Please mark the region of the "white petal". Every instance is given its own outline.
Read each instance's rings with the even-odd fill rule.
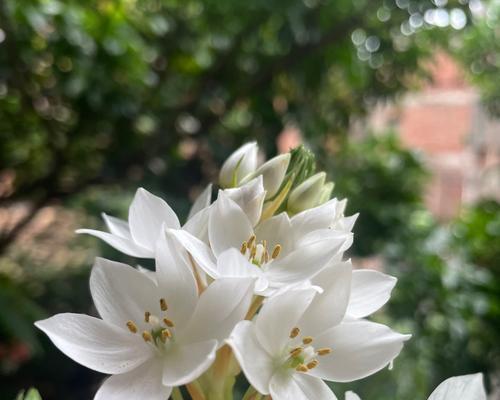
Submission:
[[[182,228],[184,230],[202,241],[207,244],[209,243],[208,236],[208,223],[211,207],[206,207],[194,215],[186,222]]]
[[[95,395],[94,400],[121,400],[125,399],[130,400],[165,400],[169,398],[172,388],[162,385],[162,365],[158,359],[153,359],[129,372],[112,376],[106,380]]]
[[[306,374],[298,373],[289,374],[283,373],[278,373],[271,379],[270,390],[271,396],[273,400],[313,400],[337,400],[336,396],[322,380]]]
[[[401,351],[404,341],[409,339],[412,335],[404,335],[394,332],[387,326],[363,320],[349,322],[345,322],[325,332],[314,340],[315,348],[328,347],[332,349],[332,353],[326,356],[321,357],[320,364],[309,372],[313,375],[328,380],[339,382],[348,382],[363,378],[376,372],[388,365]]]
[[[179,221],[175,213],[164,200],[150,193],[143,188],[139,188],[136,193],[129,209],[129,223],[131,234],[134,239],[134,241],[146,248],[155,249],[157,239],[163,224],[167,227],[176,229],[180,228]]]
[[[144,327],[143,322],[145,310],[157,315],[160,313],[159,302],[160,295],[154,282],[143,273],[125,264],[115,262],[101,258],[97,258],[92,269],[90,280],[90,286],[91,294],[98,312],[104,320],[126,330],[126,324],[130,319],[140,327]]]
[[[190,219],[196,214],[203,209],[209,206],[211,202],[212,192],[212,184],[209,184],[197,198],[193,204],[191,208],[188,216],[188,220]]]
[[[351,232],[358,217],[359,217],[359,213],[357,213],[353,215],[352,216],[340,218],[339,220],[333,223],[331,227],[345,232]]]
[[[105,232],[89,229],[79,229],[75,231],[78,234],[88,234],[96,237],[102,240],[119,251],[123,253],[133,257],[146,258],[153,258],[154,254],[153,250],[148,248],[143,247],[137,244],[132,240],[131,240]]]
[[[170,233],[162,232],[157,242],[156,255],[156,270],[159,289],[168,306],[168,318],[172,320],[178,329],[181,329],[194,311],[198,297],[198,290],[195,278],[192,272],[192,267],[188,262],[184,249],[178,244]]]
[[[306,245],[290,253],[283,258],[279,258],[270,263],[269,267],[266,271],[266,275],[269,280],[282,283],[293,283],[310,278],[320,272],[337,253],[345,241],[345,237],[331,238],[326,238]]]
[[[268,394],[270,381],[274,373],[274,366],[273,359],[260,344],[255,334],[253,324],[249,321],[241,321],[236,326],[227,342],[232,347],[234,354],[246,377],[251,384],[262,394]]]
[[[253,229],[251,224],[246,215],[241,208],[222,191],[220,191],[218,198],[211,211],[209,219],[209,238],[213,253],[217,256],[225,250],[234,247],[239,249],[244,240],[248,240],[253,233]]]
[[[269,160],[259,167],[252,175],[255,176],[262,176],[264,187],[266,191],[266,199],[272,198],[278,191],[281,186],[287,170],[291,156],[289,152],[284,154],[278,155]]]
[[[104,213],[101,214],[111,234],[127,239],[131,240],[132,239],[129,227],[128,222],[121,219],[110,216]]]
[[[449,378],[442,382],[432,393],[427,400],[485,400],[487,399],[483,383],[483,376],[480,372],[475,374],[466,375]]]
[[[253,226],[257,224],[260,219],[263,205],[266,194],[264,189],[262,176],[260,176],[237,188],[229,189],[225,189],[223,192],[241,208]]]
[[[323,294],[317,294],[308,309],[299,322],[299,326],[303,335],[311,336],[315,336],[340,323],[344,316],[349,300],[352,272],[352,267],[350,262],[341,262],[330,266],[321,272],[313,279],[313,283],[324,288]]]
[[[351,294],[347,311],[348,315],[354,318],[363,318],[373,313],[379,309],[389,300],[392,290],[396,284],[397,280],[395,277],[373,270],[355,270],[352,275]]]
[[[361,400],[361,398],[355,393],[351,391],[349,391],[345,393],[345,400]]]
[[[179,335],[183,343],[192,343],[215,339],[219,341],[220,346],[224,340],[228,338],[232,330],[238,322],[244,318],[249,308],[254,288],[255,278],[222,278],[214,281],[200,296],[195,310],[190,320],[184,330]]]
[[[221,187],[227,187],[238,186],[242,179],[246,177],[250,173],[254,172],[257,167],[257,159],[258,147],[256,142],[251,142],[245,144],[232,153],[223,164],[219,176],[219,183]]]
[[[316,292],[313,288],[304,290],[293,290],[267,299],[257,316],[255,322],[256,335],[259,341],[266,351],[273,355],[281,354],[283,348],[288,341],[290,332],[295,326],[313,299]]]
[[[255,233],[259,241],[266,240],[270,251],[272,251],[276,245],[280,244],[281,248],[280,257],[285,257],[292,249],[293,243],[291,235],[291,224],[287,213],[283,212],[266,220],[265,220],[258,224],[255,230]]]
[[[202,342],[172,347],[164,357],[163,384],[167,386],[180,386],[190,382],[196,379],[208,369],[215,359],[217,347],[217,340],[211,340]]]
[[[257,278],[257,283],[255,289],[258,292],[264,291],[268,286],[268,282],[262,270],[254,264],[249,262],[237,249],[232,248],[223,252],[217,259],[217,272],[219,277],[238,278],[249,278],[247,277]]]
[[[97,318],[81,314],[64,313],[35,323],[37,327],[47,334],[57,348],[73,360],[86,367],[102,373],[111,374],[125,373],[134,369],[152,357],[152,349],[145,344],[140,335],[131,333]]]
[[[186,231],[182,230],[170,230],[169,233],[174,236],[185,250],[190,253],[196,263],[209,275],[214,278],[218,277],[216,265],[216,260],[209,246]]]
[[[291,218],[291,222],[295,238],[299,238],[315,230],[328,228],[332,222],[336,217],[337,199],[333,199],[315,208],[309,209],[297,214]]]

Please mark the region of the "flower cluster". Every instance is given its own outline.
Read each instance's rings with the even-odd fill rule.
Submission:
[[[112,376],[105,381],[94,397],[98,400],[152,400],[181,399],[188,393],[195,400],[213,400],[232,399],[236,375],[242,372],[249,383],[244,399],[260,399],[264,397],[275,400],[337,399],[326,382],[348,382],[366,377],[391,364],[410,336],[395,332],[388,327],[365,319],[386,303],[396,282],[395,278],[374,270],[354,270],[344,254],[353,242],[352,229],[357,216],[344,216],[346,201],[330,199],[334,183],[325,182],[325,172],[316,173],[311,153],[302,148],[275,157],[259,166],[258,145],[249,142],[232,154],[221,168],[217,198],[212,203],[212,186],[208,186],[194,203],[184,225],[165,201],[142,188],[138,189],[129,209],[128,221],[102,214],[109,232],[83,229],[76,232],[94,235],[128,256],[155,259],[155,271],[97,258],[90,276],[91,295],[100,318],[70,313],[60,314],[36,323],[62,352],[84,366]]]

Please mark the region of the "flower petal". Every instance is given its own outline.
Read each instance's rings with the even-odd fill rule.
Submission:
[[[132,240],[132,239],[129,227],[128,222],[121,219],[110,216],[104,213],[101,213],[102,217],[104,220],[111,234],[127,239]]]
[[[169,230],[169,234],[175,237],[177,240],[186,251],[190,253],[196,263],[209,275],[214,278],[218,277],[216,266],[216,260],[209,246],[185,230]]]
[[[316,292],[314,289],[305,289],[303,290],[293,290],[267,299],[257,316],[255,322],[256,335],[259,341],[266,351],[273,355],[280,354],[288,341],[290,332],[297,324],[299,320],[312,301]]]
[[[281,245],[281,250],[280,254],[282,258],[287,255],[292,249],[293,243],[290,233],[291,229],[290,219],[285,211],[279,214],[263,221],[259,223],[255,230],[255,233],[259,241],[266,240],[270,251],[272,251],[276,245]]]
[[[184,225],[182,229],[188,232],[205,243],[209,243],[208,236],[208,223],[211,207],[206,207],[191,217]]]
[[[95,395],[94,400],[121,400],[125,399],[130,400],[164,400],[169,398],[172,388],[162,385],[162,365],[157,358],[147,362],[141,366],[129,372],[112,376],[106,380]]]
[[[269,394],[269,384],[274,372],[274,366],[273,359],[260,344],[255,334],[252,322],[248,321],[240,321],[236,326],[227,342],[231,347],[237,360],[249,382],[262,394]]]
[[[464,400],[486,400],[487,398],[483,383],[483,376],[480,372],[475,374],[466,375],[449,378],[442,382],[432,393],[427,400],[453,400],[457,399]]]
[[[73,360],[86,367],[102,373],[111,374],[119,374],[131,371],[152,357],[152,351],[142,339],[140,335],[135,335],[125,330],[119,328],[100,319],[81,314],[64,313],[56,315],[50,318],[35,322],[36,326],[48,335],[56,347]]]
[[[162,383],[167,386],[180,386],[190,382],[196,379],[208,369],[215,359],[217,347],[217,340],[203,341],[205,342],[193,343],[172,347],[164,357]]]
[[[352,275],[351,294],[347,311],[348,315],[354,318],[362,318],[372,314],[379,309],[389,300],[392,290],[396,284],[397,280],[395,277],[373,270],[355,270]]]
[[[146,258],[154,258],[154,253],[151,249],[143,247],[137,244],[132,240],[131,240],[118,236],[105,232],[89,229],[80,229],[76,230],[76,234],[88,234],[96,237],[102,240],[119,251],[123,253],[133,257]]]
[[[219,183],[221,187],[231,187],[239,184],[243,178],[254,171],[257,167],[258,155],[258,147],[256,142],[251,142],[243,145],[231,154],[222,165],[219,176]]]
[[[241,208],[222,191],[219,191],[219,195],[210,214],[209,221],[209,238],[213,253],[217,256],[225,250],[234,247],[239,249],[244,240],[248,240],[253,233],[253,229],[251,224],[246,215]]]
[[[179,335],[182,339],[182,343],[194,343],[212,339],[218,340],[221,346],[224,340],[228,338],[231,332],[237,323],[244,318],[249,308],[254,288],[255,278],[222,278],[214,281],[200,296],[195,310],[190,320],[187,325]]]
[[[219,277],[236,278],[257,278],[257,282],[255,288],[256,292],[261,292],[268,288],[268,282],[262,270],[254,264],[249,262],[237,249],[232,248],[223,252],[217,259],[217,272]]]
[[[351,391],[349,391],[345,393],[345,400],[361,400],[359,396],[355,393]]]
[[[320,272],[337,253],[345,242],[346,237],[338,237],[330,238],[329,237],[306,245],[290,253],[283,258],[279,258],[271,263],[266,271],[266,275],[269,280],[281,283],[293,283],[310,278]]]
[[[143,322],[145,310],[157,315],[160,313],[159,300],[160,296],[154,282],[143,273],[125,264],[120,263],[100,258],[96,258],[90,277],[90,286],[91,294],[98,312],[102,319],[125,330],[127,321],[132,320],[138,327],[145,328],[145,323]]]
[[[297,400],[308,400],[312,399],[317,400],[337,400],[336,396],[322,380],[306,374],[298,373],[289,374],[283,373],[277,373],[272,379],[270,385],[270,392],[273,400],[286,400],[290,399]]]
[[[137,191],[129,209],[129,223],[131,234],[135,242],[146,248],[154,250],[159,233],[163,224],[167,227],[176,229],[180,228],[179,221],[175,213],[164,200],[150,193],[143,188],[139,188]]]
[[[257,224],[260,219],[263,205],[266,194],[264,189],[262,176],[260,176],[237,188],[229,189],[225,189],[223,192],[241,208],[253,226]]]
[[[363,378],[376,372],[388,365],[400,352],[403,346],[403,342],[409,339],[412,335],[403,335],[393,331],[385,325],[363,320],[349,322],[345,322],[325,332],[316,338],[314,342],[316,348],[327,347],[333,349],[332,353],[321,358],[319,365],[309,372],[315,376],[327,380],[339,382],[348,382]]]
[[[168,306],[168,316],[175,324],[178,329],[181,329],[190,317],[194,310],[198,299],[198,290],[195,278],[192,272],[192,268],[187,259],[184,249],[178,244],[170,233],[162,232],[157,242],[156,253],[156,270],[159,289]]]
[[[315,230],[328,228],[332,222],[336,218],[336,214],[338,199],[333,199],[321,205],[304,211],[297,214],[291,218],[291,222],[293,230],[294,237],[299,238]]]
[[[313,279],[312,283],[324,288],[323,294],[317,294],[308,309],[308,312],[304,314],[298,324],[301,329],[302,334],[308,336],[315,336],[340,323],[344,317],[349,300],[352,274],[352,267],[350,262],[343,262],[333,264],[321,272]]]
[[[196,199],[192,206],[188,215],[188,220],[190,219],[196,214],[200,211],[209,206],[210,206],[211,202],[212,192],[212,184],[208,184],[206,188],[203,191]]]

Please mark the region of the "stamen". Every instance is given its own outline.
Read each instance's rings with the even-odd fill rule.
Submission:
[[[297,347],[295,348],[290,351],[290,355],[292,358],[296,357],[301,354],[301,353],[303,349],[302,347]]]
[[[319,362],[319,361],[315,359],[311,361],[307,364],[307,368],[309,369],[312,369],[318,366]]]
[[[160,306],[162,311],[166,311],[168,308],[166,301],[164,298],[161,298],[160,301]]]
[[[307,336],[302,339],[303,344],[309,344],[313,342],[313,338],[311,336]]]
[[[254,242],[256,238],[255,234],[254,236],[253,234],[249,239],[247,244],[248,248],[252,248],[254,244]]]
[[[308,368],[305,364],[301,364],[296,367],[296,371],[301,372],[307,372],[308,370]]]
[[[241,246],[240,250],[241,254],[245,254],[247,250],[248,246],[246,241],[244,241]]]
[[[291,331],[289,336],[290,338],[294,338],[298,336],[300,332],[300,329],[298,327],[294,327]]]
[[[268,262],[270,257],[269,254],[268,250],[266,248],[265,251],[263,255],[264,261],[264,263],[267,263]]]
[[[146,310],[144,319],[146,323],[149,323],[150,318],[151,314],[148,310],[147,312]]]
[[[332,349],[330,348],[321,348],[317,350],[317,354],[320,356],[327,355],[331,353],[332,351]]]
[[[161,336],[163,340],[168,339],[172,337],[172,335],[169,329],[165,329],[161,331]]]
[[[281,251],[282,248],[281,245],[277,244],[274,248],[271,257],[272,259],[276,259],[279,255]]]
[[[166,326],[170,327],[174,327],[174,325],[173,321],[170,320],[166,318],[164,318],[163,321],[164,322]]]
[[[255,258],[256,254],[256,252],[257,248],[255,246],[251,248],[250,259],[251,260],[253,260]]]
[[[264,249],[268,248],[267,247],[267,242],[265,239],[261,241],[261,243]]]
[[[143,331],[142,336],[144,341],[147,342],[151,342],[153,339],[151,333],[148,331]]]
[[[128,327],[129,331],[133,333],[137,333],[137,327],[135,323],[133,321],[129,320],[128,322],[127,320],[126,326]]]

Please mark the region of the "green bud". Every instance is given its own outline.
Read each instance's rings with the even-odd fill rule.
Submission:
[[[293,181],[292,188],[296,187],[314,174],[316,167],[315,155],[308,149],[304,145],[300,145],[290,151],[290,156],[291,156],[287,173],[283,182],[287,182],[291,178]]]
[[[321,192],[319,200],[317,206],[321,205],[325,203],[329,200],[330,200],[334,187],[335,186],[333,182],[328,182],[322,187]]]
[[[266,199],[269,199],[275,196],[282,185],[286,172],[288,168],[291,156],[290,153],[286,153],[274,157],[263,164],[252,174],[249,175],[240,183],[243,184],[260,175],[262,175],[264,188],[266,191]]]

